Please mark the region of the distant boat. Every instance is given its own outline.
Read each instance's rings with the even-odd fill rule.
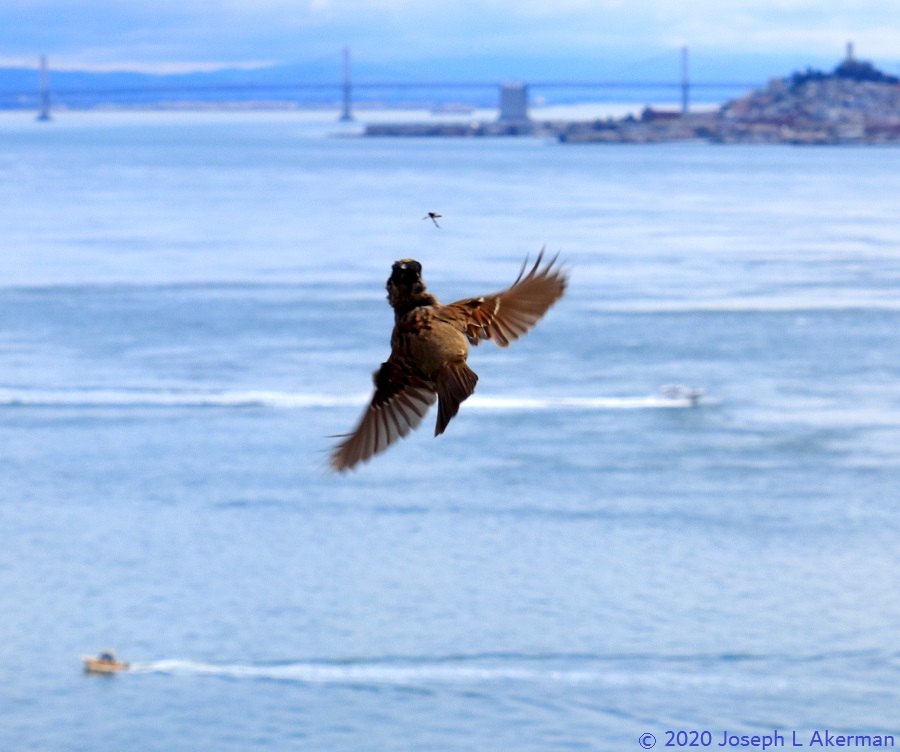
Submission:
[[[461,103],[447,103],[435,105],[431,108],[431,113],[438,115],[444,114],[459,115],[469,115],[473,113],[475,108],[471,106]]]
[[[120,661],[116,658],[115,651],[109,650],[103,652],[96,656],[83,656],[82,659],[85,673],[110,674],[125,671],[129,669],[129,664],[124,661]]]
[[[680,385],[667,385],[660,388],[660,392],[663,397],[674,402],[689,404],[691,406],[698,406],[704,394],[703,388],[691,388]]]

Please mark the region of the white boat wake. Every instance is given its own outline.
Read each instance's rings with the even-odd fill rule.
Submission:
[[[524,656],[501,658],[464,657],[450,660],[407,659],[335,662],[290,662],[267,664],[219,664],[188,660],[162,660],[131,664],[128,674],[217,677],[233,680],[264,680],[319,685],[428,689],[510,684],[587,686],[617,689],[628,687],[666,688],[690,686],[718,687],[753,686],[764,692],[775,691],[769,661],[736,662],[727,660],[697,661],[637,660],[627,657],[597,661],[588,659],[532,659]]]
[[[256,407],[291,409],[362,407],[371,398],[369,394],[338,395],[312,392],[261,391],[214,391],[85,388],[65,389],[0,388],[0,407],[141,408],[170,408],[215,407],[229,408]],[[702,390],[678,388],[674,391],[665,387],[656,394],[640,396],[504,397],[475,394],[466,401],[466,408],[499,411],[651,409],[695,407],[701,402]]]
[[[162,660],[153,662],[131,664],[130,673],[156,673],[176,675],[200,675],[242,679],[262,679],[324,684],[410,686],[457,684],[471,684],[506,681],[527,682],[557,681],[570,682],[583,682],[596,681],[599,675],[595,672],[574,670],[541,670],[512,666],[469,666],[436,662],[401,665],[378,663],[293,663],[262,665],[242,664],[214,664],[185,660]]]

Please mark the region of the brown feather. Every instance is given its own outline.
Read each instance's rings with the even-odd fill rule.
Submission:
[[[458,361],[444,366],[437,375],[438,415],[435,430],[435,436],[442,434],[451,420],[458,412],[460,404],[474,392],[478,379],[477,374],[469,368],[465,361]]]
[[[567,278],[560,269],[554,267],[556,256],[542,268],[543,250],[526,276],[527,261],[515,283],[507,290],[482,297],[463,300],[443,307],[441,317],[461,323],[465,334],[471,344],[478,345],[483,340],[492,340],[501,347],[505,347],[528,332],[546,312],[565,293]]]
[[[411,373],[403,366],[388,360],[375,375],[376,391],[356,428],[336,447],[331,460],[331,467],[339,473],[385,450],[388,446],[406,435],[418,426],[437,397],[434,384]]]

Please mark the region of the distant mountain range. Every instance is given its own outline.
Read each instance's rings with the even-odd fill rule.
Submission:
[[[499,82],[513,80],[532,82],[615,82],[615,87],[532,87],[532,97],[554,102],[598,101],[675,102],[680,97],[681,53],[675,50],[629,64],[613,58],[592,60],[536,59],[517,60],[490,56],[387,65],[355,60],[352,66],[354,103],[374,102],[392,104],[445,105],[451,103],[496,107]],[[243,104],[300,105],[338,105],[343,98],[341,56],[330,60],[246,69],[223,69],[210,72],[172,73],[113,72],[54,70],[50,60],[49,87],[53,107],[88,108],[111,106],[167,106]],[[0,68],[0,109],[39,107],[40,76],[37,68]],[[697,80],[718,81],[728,78],[761,83],[766,77],[737,68],[729,74],[706,58],[697,67]],[[696,101],[720,102],[741,92],[733,83],[719,89],[700,87],[691,96]],[[373,85],[380,82],[394,84],[385,88]]]
[[[74,71],[49,69],[48,80],[53,105],[72,108],[90,108],[99,106],[172,103],[246,101],[258,99],[277,101],[330,101],[339,99],[341,76],[333,67],[295,65],[249,69],[225,69],[208,72],[174,73],[147,73],[128,71]],[[37,107],[40,95],[40,75],[37,69],[0,68],[0,108],[18,108]],[[307,82],[330,85],[326,88],[303,90],[292,88]]]

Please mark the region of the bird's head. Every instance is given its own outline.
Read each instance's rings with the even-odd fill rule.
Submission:
[[[391,275],[387,281],[386,286],[389,301],[398,316],[400,316],[418,306],[425,305],[433,305],[437,302],[435,298],[426,292],[426,287],[421,275],[422,267],[418,261],[411,259],[403,259],[393,263]]]
[[[404,288],[409,288],[417,283],[421,282],[421,275],[422,267],[420,263],[413,259],[403,259],[393,263],[391,275],[387,283],[387,287],[390,292],[391,287]]]

